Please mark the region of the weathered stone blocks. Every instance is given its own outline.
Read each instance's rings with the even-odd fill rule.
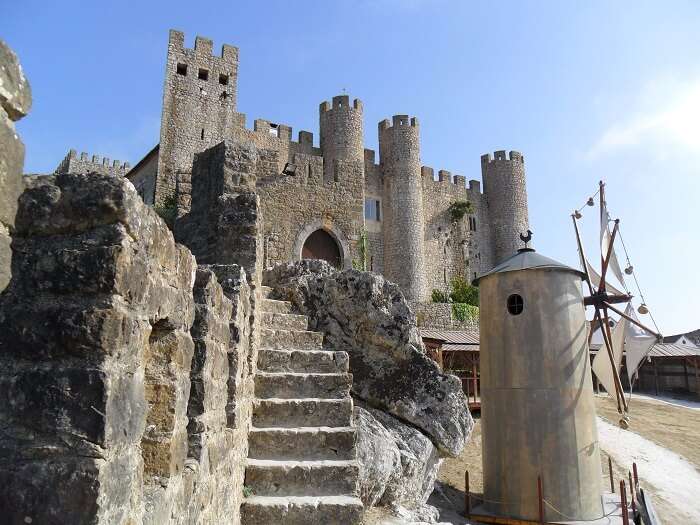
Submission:
[[[109,176],[63,176],[33,178],[19,201],[14,241],[13,280],[0,298],[0,392],[9,402],[0,407],[0,416],[9,430],[0,437],[0,507],[12,510],[12,519],[47,523],[139,522],[143,516],[142,493],[143,473],[167,477],[181,471],[186,449],[181,446],[192,343],[188,330],[193,320],[192,290],[195,262],[190,253],[175,244],[163,221],[142,204],[130,183]],[[146,363],[150,360],[158,362],[169,378],[161,381]],[[147,421],[155,426],[148,447],[142,448]],[[56,488],[65,495],[59,499],[48,497]],[[164,345],[154,344],[153,336],[161,333]]]

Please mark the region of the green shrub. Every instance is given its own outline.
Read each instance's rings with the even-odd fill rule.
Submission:
[[[478,288],[472,285],[465,279],[463,277],[457,276],[451,280],[451,292],[449,295],[450,301],[454,303],[463,303],[468,305],[479,306],[479,295]]]
[[[464,322],[468,320],[473,321],[477,320],[479,316],[479,310],[478,306],[462,303],[452,303],[452,314],[455,319],[461,322]]]

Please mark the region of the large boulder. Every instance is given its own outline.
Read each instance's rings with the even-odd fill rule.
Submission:
[[[441,461],[437,449],[427,437],[416,429],[381,411],[364,406],[355,406],[354,418],[357,429],[357,456],[360,466],[360,496],[365,507],[382,506],[400,506],[410,509],[420,508],[425,503],[432,492]]]
[[[301,312],[309,317],[310,329],[325,333],[325,345],[335,350],[348,352],[353,380],[353,395],[374,407],[385,411],[417,428],[428,437],[443,455],[456,456],[461,452],[471,432],[473,424],[459,379],[441,371],[437,364],[427,356],[418,332],[415,318],[398,286],[373,273],[351,270],[337,271],[324,261],[304,261],[282,264],[267,270],[264,279],[278,297],[291,301]]]

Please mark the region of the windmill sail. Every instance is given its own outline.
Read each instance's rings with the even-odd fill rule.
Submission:
[[[633,323],[627,323],[625,335],[626,364],[628,377],[631,385],[641,363],[658,339],[656,335],[654,335],[638,326]],[[638,319],[630,302],[626,309],[625,314],[638,322]]]
[[[600,217],[600,235],[601,253],[604,257],[607,255],[612,235],[609,227],[610,217],[608,213],[605,201],[601,202]],[[610,258],[608,267],[626,290],[627,290],[624,279],[623,273],[619,264],[614,248],[610,251]]]
[[[604,344],[598,351],[593,361],[592,368],[598,379],[610,396],[616,390],[615,381],[615,373],[611,367],[610,360]],[[613,360],[615,364],[615,368],[618,376],[621,366],[623,351],[625,331],[626,331],[627,320],[623,318],[618,323],[612,330],[612,340]],[[600,330],[605,329],[601,325]]]
[[[601,276],[586,259],[585,264],[588,271],[589,276],[593,285],[594,285],[596,289],[600,288]],[[624,295],[622,292],[612,285],[606,280],[605,286],[607,291],[612,294],[617,295]]]

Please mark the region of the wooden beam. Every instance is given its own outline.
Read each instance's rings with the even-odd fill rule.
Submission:
[[[585,275],[585,279],[590,291],[590,295],[593,295],[595,291],[592,284],[586,263],[586,259],[585,254],[581,240],[579,231],[575,216],[576,215],[572,214],[572,218],[575,230],[576,237],[577,243],[581,258],[583,261],[583,271]]]
[[[597,307],[597,316],[603,319],[603,324],[601,325],[601,329],[613,375],[618,413],[623,414],[622,406],[624,406],[626,412],[626,403],[624,398],[624,394],[621,390],[619,378],[614,360],[612,344],[612,340],[609,323],[609,318],[606,311],[604,309],[605,315],[601,315],[599,310]]]
[[[601,281],[599,287],[599,291],[605,291],[605,279],[611,256],[612,256],[613,250],[614,241],[616,237],[619,226],[619,219],[615,219],[615,225],[612,232],[609,244],[607,253],[605,257],[602,261],[601,274]]]
[[[612,310],[612,311],[646,331],[660,339],[663,337],[660,334],[652,330],[640,322],[627,315],[623,312],[606,302],[605,301],[604,306]]]

